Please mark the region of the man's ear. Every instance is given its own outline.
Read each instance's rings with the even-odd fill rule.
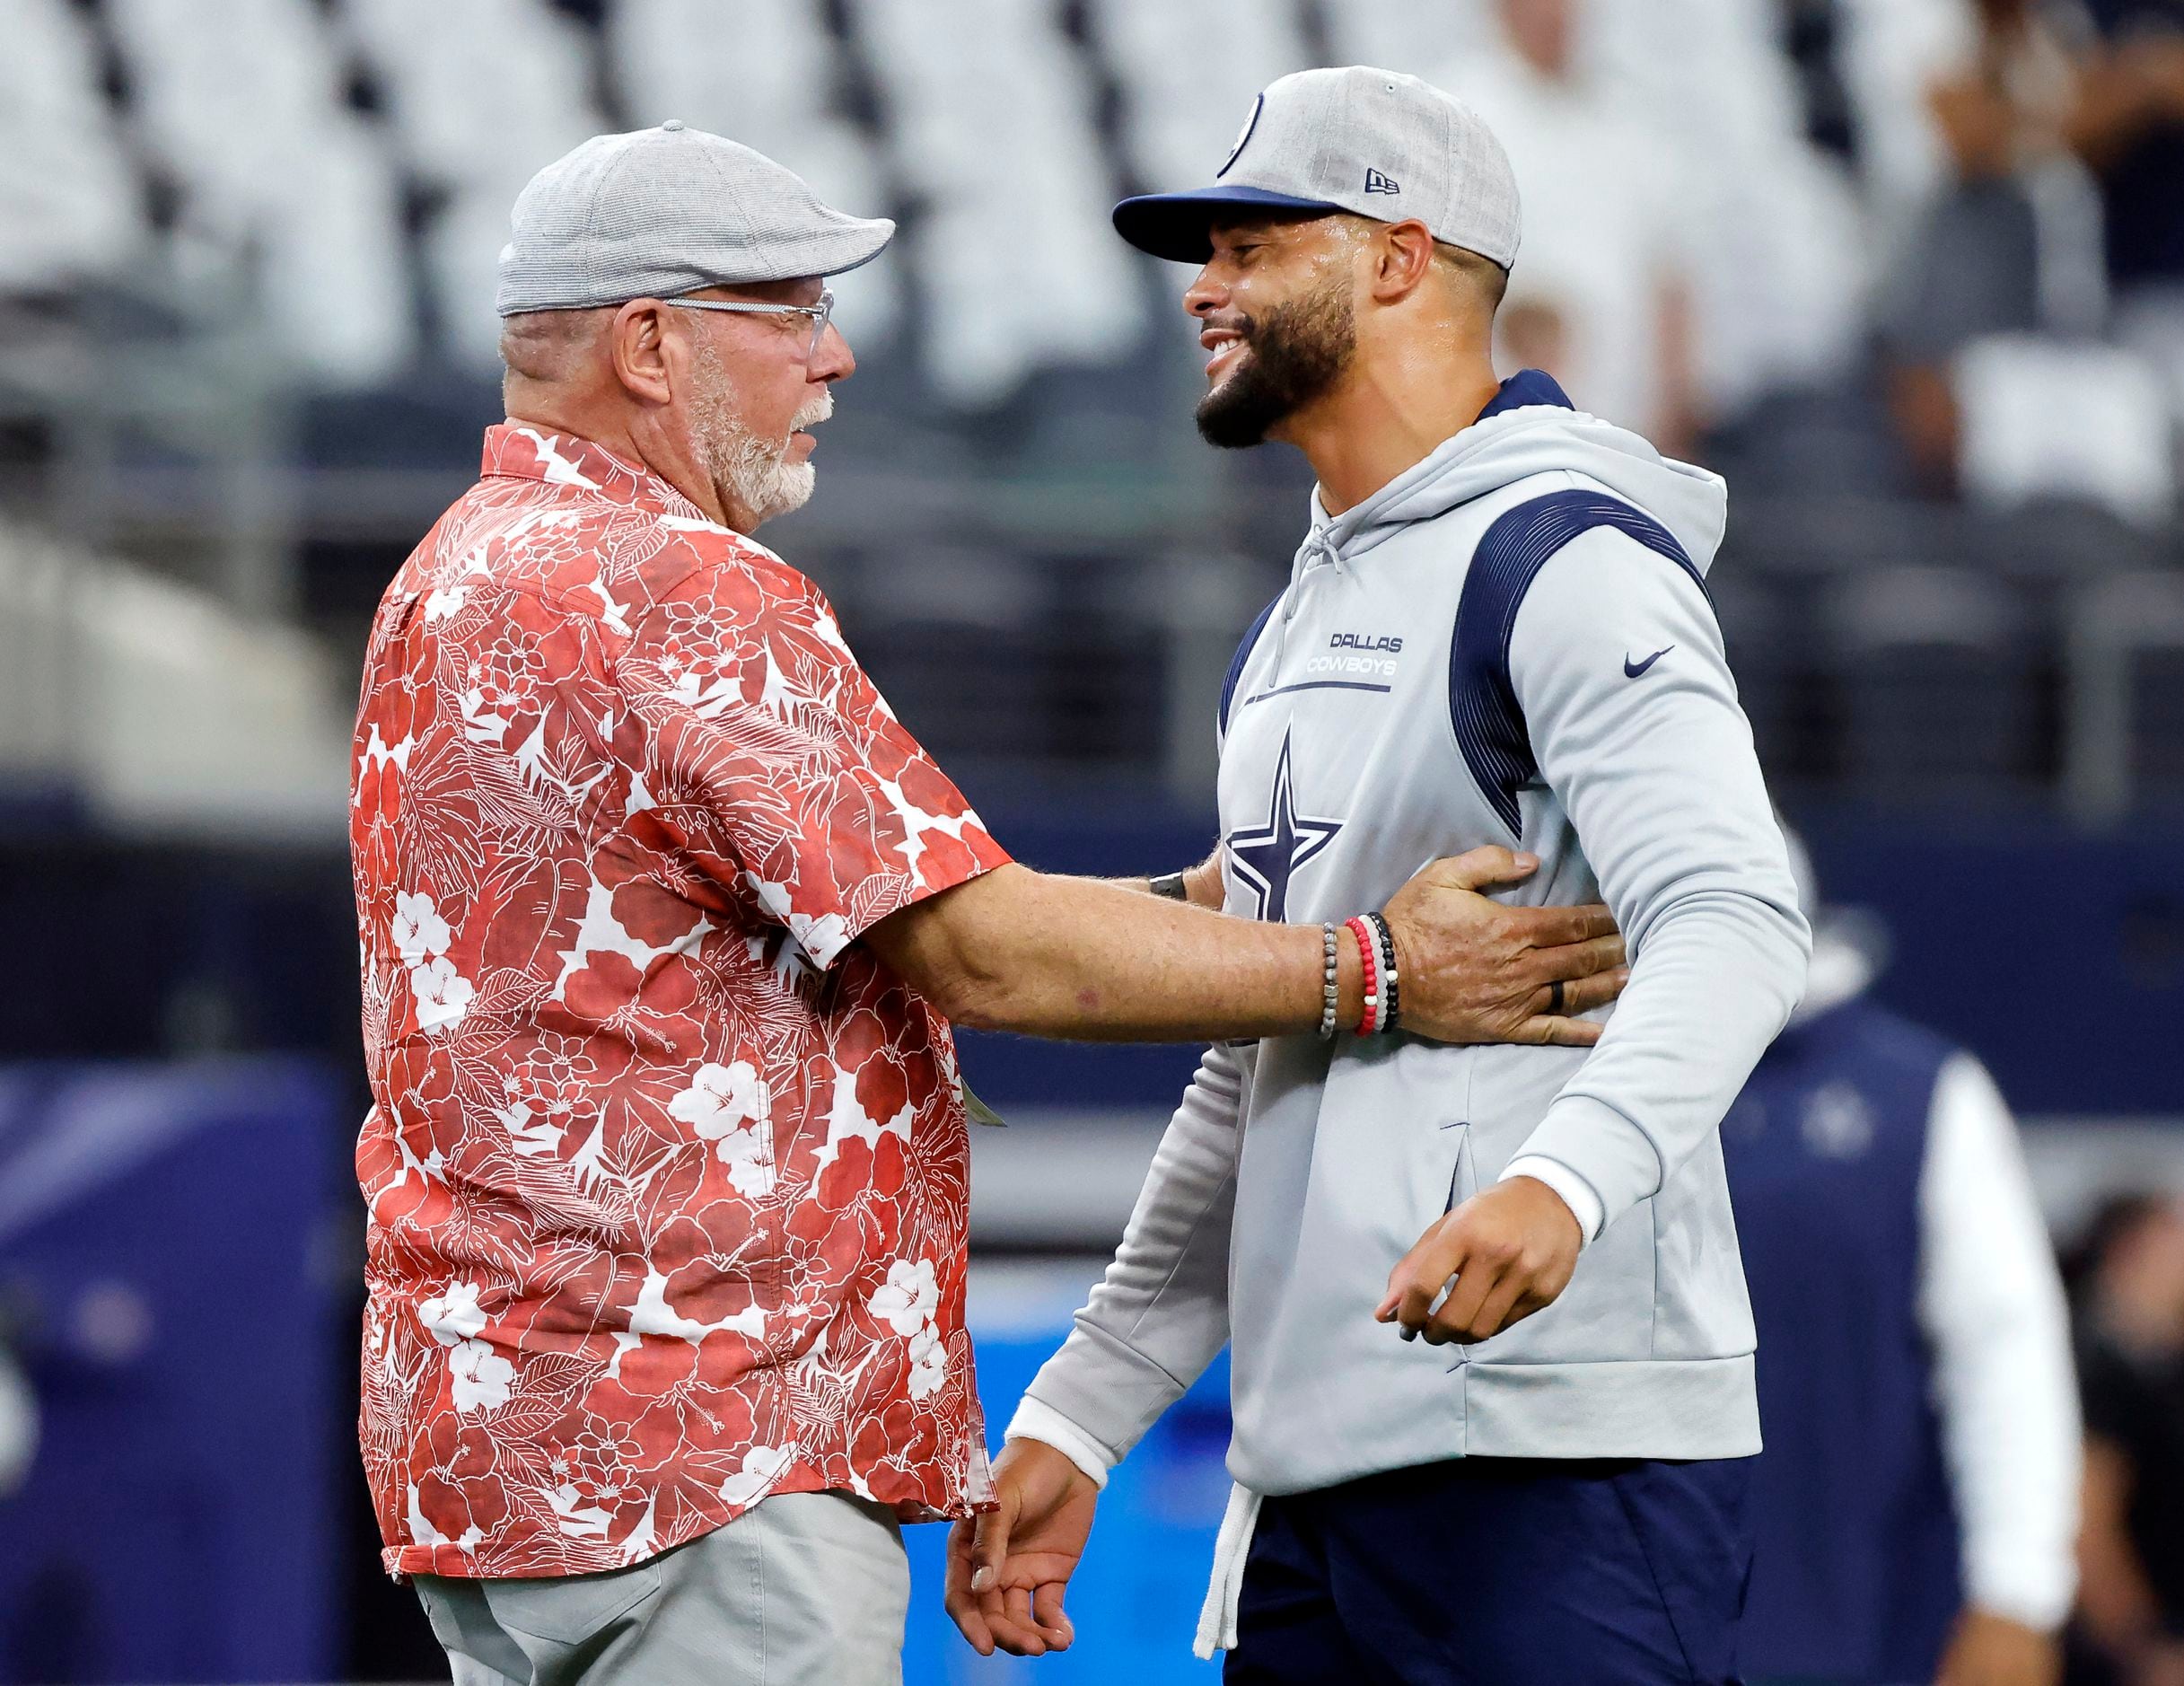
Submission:
[[[1425,281],[1434,262],[1434,241],[1431,232],[1422,221],[1410,219],[1385,225],[1379,231],[1371,294],[1380,303],[1394,303],[1408,295]]]
[[[617,312],[608,334],[614,373],[620,385],[638,401],[664,408],[672,400],[672,363],[679,361],[665,326],[664,307],[658,300],[640,299],[626,303]]]

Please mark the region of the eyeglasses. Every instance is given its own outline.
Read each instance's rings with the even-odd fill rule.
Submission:
[[[662,301],[673,307],[721,312],[809,317],[812,324],[812,335],[804,355],[807,361],[815,356],[829,321],[836,297],[830,291],[823,291],[819,303],[812,306],[673,298]]]

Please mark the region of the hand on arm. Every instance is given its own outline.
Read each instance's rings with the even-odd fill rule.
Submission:
[[[1087,1041],[1210,1041],[1311,1032],[1320,1021],[1323,946],[1320,927],[1247,921],[1133,891],[1114,883],[1044,875],[1010,865],[913,905],[874,925],[864,938],[881,960],[954,1021],[973,1027]],[[1495,847],[1429,865],[1392,897],[1384,909],[1398,944],[1406,1031],[1440,1041],[1592,1044],[1600,1029],[1574,1015],[1614,998],[1622,985],[1623,946],[1605,909],[1504,908],[1479,891],[1529,877],[1538,862]],[[1355,1026],[1362,1007],[1362,970],[1355,944],[1346,935],[1338,940],[1339,1024]],[[1565,984],[1562,1014],[1548,1014],[1555,982]]]

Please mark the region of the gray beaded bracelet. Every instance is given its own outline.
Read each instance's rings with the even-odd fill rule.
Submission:
[[[1337,927],[1333,922],[1323,923],[1323,1004],[1319,1032],[1321,1041],[1332,1041],[1336,1032],[1339,1000]]]

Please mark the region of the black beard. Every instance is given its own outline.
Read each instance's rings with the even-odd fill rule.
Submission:
[[[1199,433],[1208,443],[1220,448],[1245,448],[1264,443],[1270,429],[1304,405],[1327,392],[1348,366],[1355,348],[1355,321],[1346,281],[1340,281],[1269,310],[1257,324],[1246,318],[1242,327],[1249,349],[1241,365],[1200,401],[1195,416]]]

